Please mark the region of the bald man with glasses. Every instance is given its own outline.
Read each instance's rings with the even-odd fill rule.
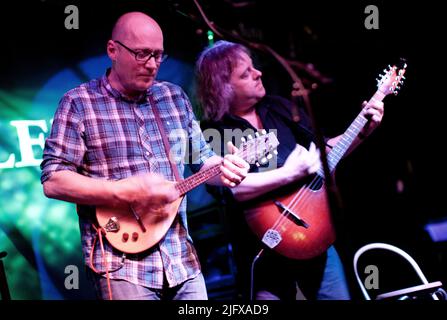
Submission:
[[[83,253],[89,277],[92,281],[99,299],[146,299],[150,300],[207,299],[207,293],[197,254],[188,231],[186,216],[186,197],[181,203],[174,219],[167,232],[157,244],[142,252],[127,254],[115,248],[104,236],[105,232],[113,232],[113,227],[120,228],[113,219],[105,226],[99,224],[96,218],[97,207],[130,207],[137,220],[142,214],[155,212],[162,214],[180,195],[174,183],[166,183],[183,178],[185,164],[189,165],[194,173],[220,164],[221,174],[207,182],[212,184],[235,187],[246,177],[249,166],[245,161],[235,155],[228,155],[223,158],[214,154],[206,143],[194,116],[189,99],[181,88],[171,83],[155,80],[160,65],[166,57],[164,53],[162,30],[154,19],[140,12],[131,12],[120,17],[113,28],[112,37],[107,44],[107,53],[113,64],[103,77],[89,81],[67,92],[62,98],[56,111],[51,132],[45,143],[41,179],[46,197],[77,203],[77,212],[79,216]],[[178,139],[169,134],[180,130],[183,134],[181,141],[193,146],[187,155],[176,154],[175,161],[168,156],[173,150]],[[137,241],[134,233],[129,239],[123,234],[123,241]]]

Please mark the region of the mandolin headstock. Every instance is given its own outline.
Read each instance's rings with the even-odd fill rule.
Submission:
[[[407,65],[405,59],[401,58],[401,61],[398,66],[388,66],[388,69],[384,69],[384,74],[380,75],[380,78],[376,79],[377,81],[378,90],[385,95],[393,94],[397,95],[397,94],[400,89],[402,84],[405,79],[404,75],[406,71]]]
[[[250,164],[254,164],[258,165],[267,163],[273,156],[273,154],[277,153],[276,149],[279,144],[279,142],[276,136],[273,132],[268,133],[264,130],[262,130],[260,135],[257,131],[254,137],[250,135],[246,138],[241,138],[242,143],[239,147],[239,151],[237,155],[244,159],[244,160]]]

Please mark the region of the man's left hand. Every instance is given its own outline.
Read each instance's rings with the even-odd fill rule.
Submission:
[[[384,113],[384,103],[380,101],[374,101],[368,104],[368,102],[364,101],[362,105],[364,109],[364,115],[369,121],[361,132],[364,137],[369,136],[380,124],[382,120]]]

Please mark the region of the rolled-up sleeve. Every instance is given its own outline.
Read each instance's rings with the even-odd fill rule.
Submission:
[[[46,140],[43,155],[43,160],[41,164],[41,182],[42,184],[49,179],[54,172],[58,171],[67,170],[77,172],[83,160],[86,149],[85,143],[83,137],[84,127],[79,113],[76,109],[76,105],[71,97],[65,95],[61,100],[55,114],[50,134]]]

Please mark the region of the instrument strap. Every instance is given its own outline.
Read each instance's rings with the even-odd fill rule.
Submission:
[[[180,181],[181,180],[178,169],[175,163],[171,158],[170,153],[170,147],[166,133],[163,126],[157,106],[152,95],[148,93],[148,95],[153,112],[154,113],[156,122],[160,132],[167,157],[171,166],[171,169],[174,175],[176,181]]]

